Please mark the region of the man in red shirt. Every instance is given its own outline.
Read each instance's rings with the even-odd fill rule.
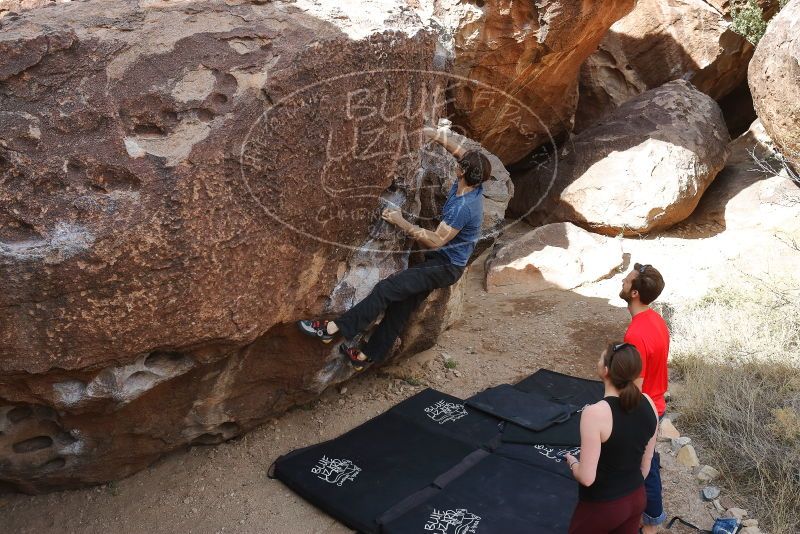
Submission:
[[[668,388],[668,371],[667,362],[669,347],[669,332],[664,319],[649,306],[661,293],[664,287],[664,282],[660,273],[650,265],[643,265],[636,263],[633,270],[624,278],[620,297],[627,302],[632,319],[623,340],[637,347],[642,360],[642,373],[636,384],[654,401],[660,420],[664,414],[666,405],[664,396]],[[647,505],[642,520],[644,534],[657,532],[660,524],[667,518],[663,508],[660,472],[660,458],[658,452],[654,452],[649,473],[645,480],[645,487],[647,495]]]

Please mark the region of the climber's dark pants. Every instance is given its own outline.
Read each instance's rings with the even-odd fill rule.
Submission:
[[[434,289],[447,287],[455,283],[463,275],[464,268],[451,263],[444,254],[435,251],[425,253],[425,261],[393,274],[377,283],[368,296],[334,321],[345,338],[351,340],[364,331],[384,312],[384,317],[361,351],[375,363],[383,360],[404,328],[411,314]]]

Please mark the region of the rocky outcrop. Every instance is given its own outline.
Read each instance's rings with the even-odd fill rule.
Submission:
[[[605,278],[616,271],[623,263],[622,241],[588,232],[570,223],[554,223],[536,228],[508,242],[497,243],[486,263],[486,289],[490,294],[510,290],[516,293],[529,293],[551,288],[570,289]]]
[[[340,313],[357,291],[408,264],[410,243],[379,219],[381,206],[400,205],[413,220],[430,225],[452,176],[452,160],[423,143],[418,130],[443,115],[447,77],[433,72],[446,67],[434,33],[402,2],[365,2],[359,12],[345,15],[330,2],[143,2],[112,0],[101,2],[74,2],[4,18],[0,35],[0,358],[0,485],[28,492],[102,482],[135,472],[170,450],[191,443],[214,443],[233,437],[350,375],[335,348],[300,336],[293,322],[301,317]],[[433,294],[395,352],[428,345],[449,320],[459,287]],[[487,184],[490,218],[511,193],[506,182]],[[496,231],[496,216],[485,225]]]
[[[800,0],[791,0],[770,22],[764,35],[758,45],[749,69],[748,78],[756,111],[767,133],[783,154],[793,165],[796,170],[800,170]]]
[[[57,3],[66,3],[72,0],[0,0],[0,19],[11,13],[20,13],[32,9],[54,5]]]
[[[640,0],[632,12],[614,24],[601,42],[597,51],[587,59],[581,70],[580,85],[580,97],[575,119],[576,132],[583,130],[635,95],[676,79],[688,80],[701,91],[718,100],[732,91],[746,79],[748,62],[752,56],[753,46],[730,28],[730,20],[703,0]]]
[[[464,2],[456,0],[416,0],[417,11],[425,18],[431,18],[441,29],[446,47],[453,59],[454,73],[463,77],[453,85],[452,101],[454,122],[463,127],[469,136],[479,141],[505,163],[515,162],[543,143],[551,143],[553,137],[569,129],[577,101],[577,79],[581,63],[593,52],[610,26],[633,8],[634,0],[614,0],[601,3],[563,0],[542,3],[514,0],[490,0],[483,2]]]
[[[509,209],[512,215],[525,218],[534,226],[550,222],[569,221],[596,232],[611,235],[636,235],[664,229],[686,218],[692,213],[704,191],[723,167],[727,156],[728,133],[718,105],[709,97],[693,88],[687,81],[671,82],[629,100],[604,120],[575,136],[556,160],[545,162],[535,169],[515,178],[515,194]]]
[[[729,144],[730,155],[725,166],[703,196],[690,220],[700,224],[716,223],[724,228],[737,230],[758,229],[776,232],[794,232],[800,230],[800,185],[789,177],[787,171],[775,157],[772,148],[772,144],[759,120],[753,123],[748,131]]]

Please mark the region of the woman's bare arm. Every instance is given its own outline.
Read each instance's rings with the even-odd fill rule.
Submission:
[[[580,461],[571,468],[574,477],[582,486],[590,486],[595,482],[602,441],[601,430],[606,411],[610,411],[607,404],[602,401],[588,407],[583,410],[580,423],[581,443]],[[567,460],[571,465],[575,457],[568,454]]]
[[[658,433],[658,425],[657,423],[655,432],[650,439],[644,453],[641,464],[641,471],[643,478],[647,478],[650,471],[651,463],[653,456]],[[656,416],[658,422],[658,415],[657,410],[651,398],[645,394],[644,396],[649,402]]]

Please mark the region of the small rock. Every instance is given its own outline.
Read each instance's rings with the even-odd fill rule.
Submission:
[[[720,496],[720,489],[715,486],[707,486],[702,489],[701,494],[704,500],[709,501],[716,499]]]
[[[720,499],[713,499],[712,503],[719,514],[720,513],[724,513],[725,509],[721,504],[719,500]]]
[[[739,531],[739,534],[762,534],[758,526],[752,526],[750,527],[745,527]]]
[[[461,377],[461,373],[457,370],[453,370],[453,374],[457,377]]]
[[[679,432],[674,426],[670,420],[664,419],[659,426],[659,430],[658,441],[666,442],[670,442],[674,439],[677,439],[681,437]]]
[[[339,393],[342,395],[346,394],[347,390],[347,387],[344,387],[344,386],[339,389]]]
[[[708,465],[702,465],[696,475],[698,481],[703,482],[710,482],[715,479],[720,475],[719,471],[712,467]]]
[[[669,420],[674,423],[680,416],[680,412],[673,412],[669,411],[665,413],[664,418],[665,420]]]
[[[677,452],[683,447],[691,443],[691,438],[682,436],[671,440],[671,447],[673,452]]]
[[[746,519],[742,521],[742,526],[745,527],[757,527],[758,525],[758,519],[754,519],[750,518],[752,519]]]
[[[731,517],[735,518],[741,522],[749,513],[745,510],[737,507],[733,507],[728,509],[725,513],[725,517]]]
[[[699,460],[695,451],[692,445],[684,445],[679,451],[677,455],[677,459],[678,463],[687,467],[693,468],[699,466]]]

